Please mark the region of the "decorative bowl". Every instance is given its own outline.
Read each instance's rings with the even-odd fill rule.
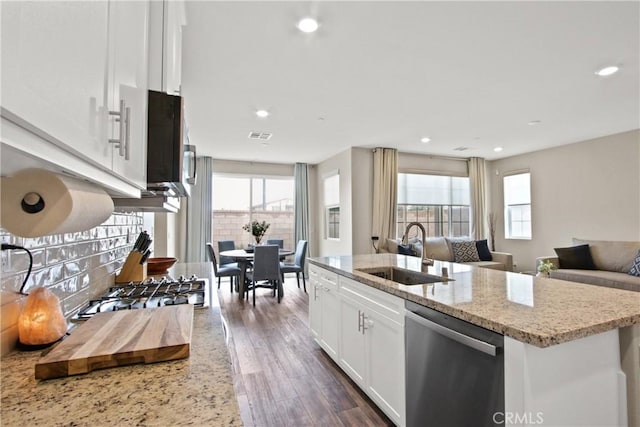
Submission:
[[[147,273],[151,275],[164,273],[172,266],[177,262],[177,258],[171,257],[158,257],[154,258],[149,258],[147,261]]]
[[[254,247],[252,246],[253,247],[248,247],[243,250],[247,253],[254,253]]]

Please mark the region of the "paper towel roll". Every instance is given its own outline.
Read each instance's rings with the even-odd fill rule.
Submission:
[[[27,169],[17,173],[11,177],[3,177],[1,184],[1,207],[0,226],[14,235],[25,237],[35,237],[88,230],[104,222],[113,212],[113,201],[105,191],[93,184],[40,169]]]

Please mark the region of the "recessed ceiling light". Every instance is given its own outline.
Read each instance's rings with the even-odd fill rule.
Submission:
[[[319,25],[317,21],[315,19],[311,18],[302,18],[297,24],[297,28],[301,31],[305,33],[312,33],[316,31],[318,29]]]
[[[428,137],[424,137],[420,139],[420,142],[423,143],[427,143],[431,141],[432,140]]]
[[[503,147],[495,147],[494,150],[494,152],[501,152],[503,149]]]
[[[534,120],[529,122],[528,121],[528,125],[533,126],[540,124],[542,122],[539,120]]]
[[[619,71],[619,67],[615,66],[608,66],[606,67],[601,69],[597,71],[596,72],[595,74],[602,77],[607,76],[609,76]]]
[[[257,110],[255,114],[259,117],[261,118],[265,118],[269,116],[269,112],[266,110]]]

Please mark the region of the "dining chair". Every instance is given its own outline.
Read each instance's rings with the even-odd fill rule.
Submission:
[[[278,249],[283,249],[284,247],[284,240],[282,239],[268,239],[266,242],[267,245],[276,245],[280,248]]]
[[[298,241],[294,257],[294,264],[281,263],[280,268],[283,276],[287,273],[296,273],[296,276],[298,288],[300,288],[300,282],[299,278],[301,272],[302,273],[304,292],[306,292],[306,282],[304,273],[304,269],[306,258],[308,241],[304,240]]]
[[[218,290],[220,287],[222,277],[230,277],[230,289],[233,294],[234,280],[233,280],[235,276],[236,280],[238,284],[241,271],[237,266],[228,265],[224,266],[218,266],[214,249],[211,243],[206,243],[207,252],[209,256],[209,258],[213,265],[214,270],[214,274],[218,279]]]
[[[252,290],[253,296],[253,304],[255,307],[255,288],[269,288],[273,290],[274,294],[277,294],[279,304],[282,297],[282,279],[280,270],[279,253],[279,247],[276,245],[260,245],[255,247],[253,265],[253,269],[247,273],[247,281],[245,291]],[[266,281],[266,283],[257,283],[260,281]]]
[[[219,240],[218,243],[218,252],[220,253],[224,251],[233,250],[237,249],[233,240]],[[220,256],[219,266],[225,266],[238,267],[238,266],[234,259],[229,257],[224,256]]]

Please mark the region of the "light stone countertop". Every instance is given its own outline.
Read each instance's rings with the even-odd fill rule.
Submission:
[[[41,353],[15,351],[1,360],[1,408],[0,421],[3,426],[122,426],[126,425],[157,426],[205,425],[210,426],[242,426],[241,420],[233,386],[230,358],[226,344],[215,289],[211,294],[211,307],[195,310],[190,357],[185,359],[151,364],[142,364],[98,370],[87,374],[42,381],[34,380],[34,367]],[[177,264],[171,271],[172,276],[197,274],[200,278],[208,278],[213,289],[211,263]]]
[[[640,323],[640,293],[591,285],[470,266],[449,262],[435,261],[433,266],[426,266],[424,272],[440,277],[442,267],[448,267],[450,281],[424,285],[403,285],[358,271],[355,269],[391,266],[421,271],[420,258],[393,254],[365,255],[320,257],[308,259],[310,263],[399,297],[434,309],[537,347],[546,347],[599,333]]]

